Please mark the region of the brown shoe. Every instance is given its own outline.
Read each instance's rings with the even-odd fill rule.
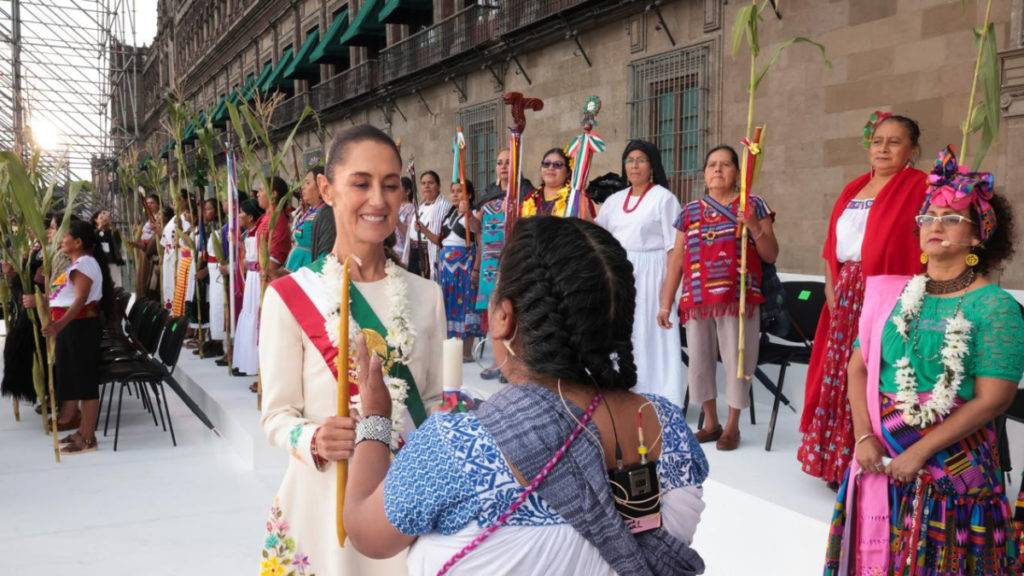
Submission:
[[[695,436],[699,443],[705,443],[719,440],[722,437],[723,429],[721,425],[716,425],[716,427],[710,430],[704,429],[698,430]]]
[[[716,448],[720,451],[730,451],[734,450],[739,446],[740,440],[740,434],[738,430],[733,434],[721,434],[716,443]]]
[[[60,455],[70,455],[79,454],[96,451],[98,443],[94,436],[91,440],[87,440],[80,436],[76,436],[71,441],[60,448]]]

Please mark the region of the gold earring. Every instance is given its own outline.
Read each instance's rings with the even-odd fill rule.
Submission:
[[[979,257],[973,253],[969,253],[965,258],[965,262],[967,266],[972,267],[976,266],[979,262]]]
[[[929,257],[927,253],[922,252],[920,256],[920,260],[921,264],[927,264],[929,260]]]

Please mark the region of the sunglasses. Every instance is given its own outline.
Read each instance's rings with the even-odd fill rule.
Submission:
[[[541,164],[542,167],[548,169],[560,169],[565,167],[565,163],[562,161],[543,161]]]
[[[941,216],[923,214],[915,217],[915,221],[919,227],[923,228],[934,224],[939,221],[944,227],[948,226],[950,227],[958,225],[962,223],[974,223],[968,218],[958,214],[948,214]]]

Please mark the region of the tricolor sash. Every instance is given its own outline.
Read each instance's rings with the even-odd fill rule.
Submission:
[[[336,379],[338,347],[332,343],[325,327],[325,318],[328,311],[321,309],[327,298],[317,297],[323,288],[319,276],[323,263],[323,257],[308,266],[274,281],[271,286],[276,290],[303,331],[313,344]],[[386,340],[387,329],[354,283],[350,283],[350,312],[352,318],[367,337],[368,348],[383,359],[393,352]],[[426,411],[413,375],[408,366],[395,361],[388,370],[388,375],[405,381],[407,385],[407,394],[405,405],[414,424],[418,427],[426,418]],[[358,396],[358,387],[352,382],[350,392],[352,397]]]

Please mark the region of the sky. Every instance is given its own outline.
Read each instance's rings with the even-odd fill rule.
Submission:
[[[136,45],[150,45],[157,32],[157,0],[134,0],[136,12]]]

